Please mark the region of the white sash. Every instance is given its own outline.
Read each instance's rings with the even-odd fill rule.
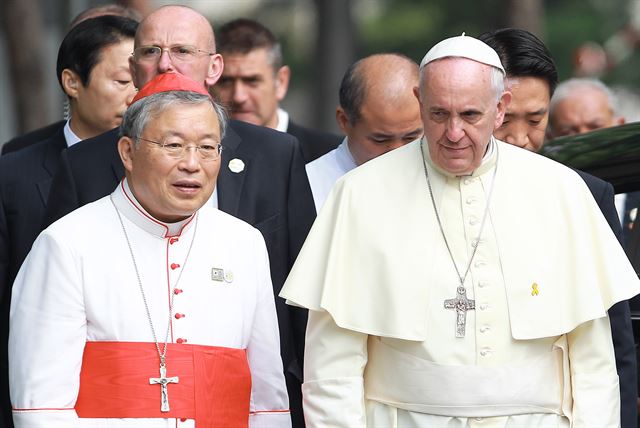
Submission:
[[[368,346],[368,362],[364,373],[365,398],[409,411],[452,417],[488,417],[540,413],[566,414],[563,410],[563,397],[568,398],[563,388],[565,383],[563,365],[563,348],[561,344],[547,354],[513,364],[498,367],[441,365],[399,351],[383,343],[376,337],[371,337]]]

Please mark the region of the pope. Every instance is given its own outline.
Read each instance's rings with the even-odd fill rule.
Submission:
[[[501,124],[511,95],[504,88],[504,70],[496,52],[481,41],[464,35],[443,40],[427,52],[420,66],[420,85],[414,91],[420,105],[425,137],[371,161],[342,178],[333,189],[308,238],[281,293],[289,303],[309,308],[303,390],[307,427],[447,426],[466,427],[617,427],[620,422],[618,383],[607,308],[640,292],[639,280],[581,177],[563,165],[495,139],[492,134]]]

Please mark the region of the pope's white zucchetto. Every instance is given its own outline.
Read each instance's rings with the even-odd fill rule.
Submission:
[[[431,48],[424,57],[420,64],[420,70],[429,63],[436,60],[448,57],[460,57],[476,61],[491,66],[498,68],[505,75],[505,71],[498,55],[495,50],[485,43],[473,37],[466,36],[464,32],[461,36],[452,37],[441,41]]]

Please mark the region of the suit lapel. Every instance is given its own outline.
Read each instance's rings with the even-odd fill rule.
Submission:
[[[36,183],[43,206],[46,204],[52,180],[58,166],[60,154],[66,147],[66,140],[65,140],[63,128],[61,128],[45,143],[45,147],[42,165],[44,171],[46,172],[47,176]]]
[[[242,191],[244,184],[246,175],[251,167],[252,156],[243,150],[242,139],[230,125],[223,140],[223,148],[220,170],[217,181],[218,201],[218,205],[219,209],[229,214],[237,217],[238,215]]]

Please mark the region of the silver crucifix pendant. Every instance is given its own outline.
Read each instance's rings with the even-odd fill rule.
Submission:
[[[160,363],[160,377],[156,378],[149,378],[149,383],[153,385],[154,384],[159,384],[161,387],[161,412],[168,412],[170,411],[168,395],[168,383],[179,383],[179,378],[176,376],[167,378],[166,373],[166,367],[164,363]]]
[[[457,295],[455,299],[448,299],[444,301],[444,307],[447,309],[455,309],[456,313],[456,337],[465,337],[466,319],[466,314],[468,310],[475,310],[475,301],[466,297],[466,289],[462,286],[457,287],[457,288]]]

